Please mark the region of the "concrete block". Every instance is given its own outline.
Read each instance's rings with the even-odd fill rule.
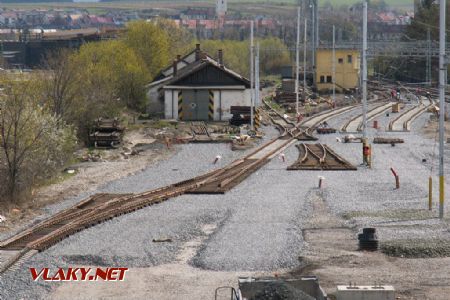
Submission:
[[[393,286],[337,286],[337,300],[395,300],[395,290]]]

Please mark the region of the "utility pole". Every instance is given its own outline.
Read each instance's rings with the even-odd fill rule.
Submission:
[[[336,103],[336,53],[335,34],[335,27],[333,24],[333,42],[332,61],[332,73],[333,91],[333,95],[332,100],[333,98],[333,103]]]
[[[299,113],[299,57],[300,37],[300,5],[297,9],[297,33],[296,52],[296,73],[295,71],[296,77],[295,83],[296,103],[296,116],[298,119]]]
[[[431,78],[431,36],[430,27],[428,27],[427,30],[427,47],[426,66],[426,81],[428,86],[431,86],[432,79]]]
[[[362,81],[363,97],[362,101],[363,103],[363,139],[367,139],[367,12],[368,8],[367,4],[367,0],[364,0],[363,17],[363,33],[362,66]]]
[[[367,62],[367,13],[368,7],[367,0],[364,0],[363,23],[363,38],[362,61],[362,78],[363,100],[362,98],[363,106],[363,136],[362,140],[363,150],[363,164],[370,168],[372,166],[371,153],[371,147],[368,141],[367,134],[367,71],[368,69]]]
[[[305,17],[304,28],[304,40],[303,59],[303,100],[306,101],[306,90],[307,86],[306,81],[306,65],[307,47],[307,20]]]
[[[254,21],[251,21],[251,25],[250,46],[250,82],[251,102],[251,130],[254,130],[254,102],[255,98],[254,89]]]
[[[255,92],[256,96],[255,101],[255,107],[257,107],[259,106],[260,98],[260,45],[258,41],[257,43],[256,49],[255,64]]]
[[[446,0],[440,0],[440,44],[439,67],[439,99],[440,103],[439,118],[439,216],[442,220],[444,216],[444,139],[445,125],[444,121],[445,113],[445,90],[447,83],[447,77],[446,48]]]
[[[315,30],[315,39],[316,37],[315,44],[315,48],[317,49],[319,46],[319,8],[318,1],[316,0],[315,11],[314,9],[315,25],[316,25]]]
[[[315,82],[315,74],[314,70],[315,62],[315,22],[315,16],[314,12],[315,8],[314,6],[314,2],[312,2],[310,6],[311,10],[311,22],[312,20],[311,33],[311,69],[313,73],[313,82]]]

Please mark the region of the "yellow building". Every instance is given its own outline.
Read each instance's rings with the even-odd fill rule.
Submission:
[[[343,91],[343,89],[354,89],[359,86],[360,66],[360,51],[356,49],[336,49],[336,91]],[[323,48],[317,50],[316,55],[316,78],[315,78],[318,91],[323,91],[332,90],[333,86],[333,81],[332,77],[333,73],[333,59],[332,61],[333,51],[331,48]]]

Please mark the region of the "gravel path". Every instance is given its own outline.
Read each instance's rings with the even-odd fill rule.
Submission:
[[[368,225],[401,220],[403,211],[424,209],[427,204],[427,185],[433,153],[433,141],[422,138],[417,132],[425,123],[428,113],[416,119],[411,133],[386,133],[381,130],[368,129],[370,136],[382,135],[405,138],[405,144],[395,146],[383,145],[374,145],[374,168],[370,170],[360,167],[358,171],[332,172],[286,171],[286,167],[298,158],[298,150],[293,146],[286,150],[286,164],[276,158],[225,195],[184,195],[101,224],[76,234],[25,262],[19,270],[5,274],[0,281],[0,299],[38,299],[47,297],[59,285],[32,282],[27,267],[41,267],[87,265],[140,267],[157,266],[175,261],[180,250],[188,241],[201,237],[204,241],[189,263],[196,268],[220,271],[272,271],[299,266],[298,258],[303,248],[302,229],[312,210],[311,194],[316,192],[319,174],[326,177],[323,198],[333,214],[340,216],[348,215],[348,225],[358,228]],[[190,144],[183,146],[181,150],[171,158],[130,177],[107,184],[97,191],[118,193],[139,192],[159,187],[201,174],[216,167],[211,163],[217,154],[223,155],[218,167],[223,166],[241,156],[243,152],[230,152],[229,145],[213,144]],[[358,166],[361,160],[361,144],[344,144],[336,142],[336,137],[344,136],[338,133],[319,137],[320,141],[326,143],[345,158]],[[441,230],[437,235],[448,238],[448,223],[431,218],[420,220],[422,226],[435,226]],[[70,205],[87,195],[81,196],[48,208],[48,213],[52,213]],[[379,233],[384,239],[393,239],[403,233],[386,227]],[[426,237],[430,232],[411,225],[404,234]],[[389,167],[393,167],[399,172],[402,188],[397,191]],[[379,116],[380,127],[384,130],[391,117]],[[170,237],[173,243],[153,243],[151,239]],[[350,116],[344,115],[328,122],[332,125]],[[201,229],[210,225],[214,230],[208,235]],[[276,135],[276,130],[268,129],[268,137]],[[385,211],[395,212],[390,216],[386,216]],[[447,158],[450,153],[447,145]]]

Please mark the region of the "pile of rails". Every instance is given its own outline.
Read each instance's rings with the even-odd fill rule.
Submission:
[[[331,127],[330,128],[328,124],[326,121],[322,123],[316,128],[317,133],[320,134],[331,134],[336,133],[336,129]]]
[[[99,118],[95,120],[94,124],[91,129],[89,135],[89,142],[90,146],[99,147],[117,147],[122,142],[122,138],[124,130],[124,127],[121,126],[119,121],[117,118],[111,119],[107,119]]]
[[[280,104],[295,103],[296,101],[296,94],[293,92],[280,92],[276,94],[275,98],[274,98],[277,103]]]
[[[201,121],[199,122],[191,122],[191,130],[194,136],[197,135],[208,136],[209,138],[210,134],[207,127],[205,122]]]
[[[232,117],[229,122],[232,125],[236,126],[240,126],[244,124],[250,124],[251,122],[251,107],[249,106],[231,106],[230,108],[230,112],[232,115]]]
[[[375,137],[373,141],[374,144],[393,144],[404,143],[404,140],[399,138],[391,138]]]

